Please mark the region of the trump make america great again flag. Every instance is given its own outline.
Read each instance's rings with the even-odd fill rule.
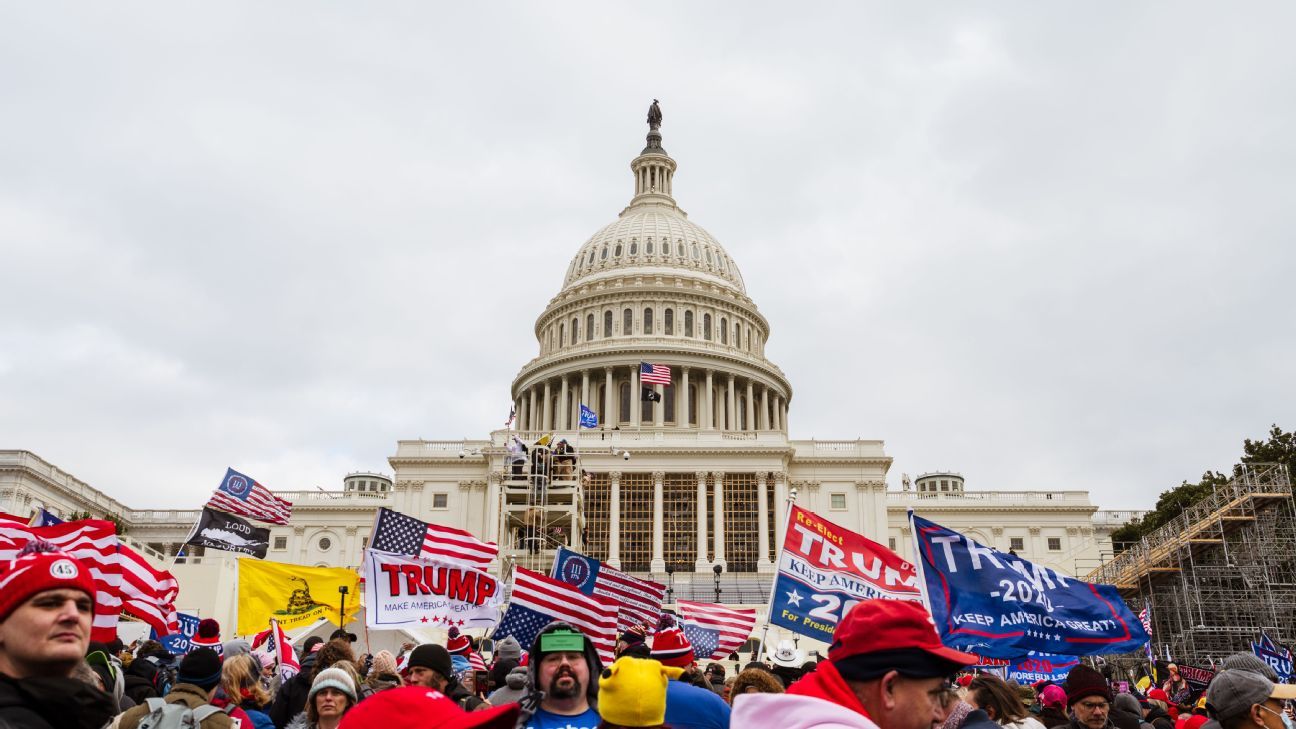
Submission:
[[[1031,651],[1072,656],[1125,652],[1140,649],[1150,636],[1113,586],[1087,583],[1007,553],[986,547],[959,533],[911,514],[913,529],[933,618],[944,645],[990,657],[1017,658]]]
[[[492,542],[484,542],[463,530],[422,521],[384,507],[380,507],[373,532],[372,546],[375,550],[408,556],[465,562],[480,570],[485,570],[498,554],[498,545]]]
[[[280,525],[287,525],[291,514],[291,503],[274,495],[269,489],[247,476],[228,468],[224,479],[207,503],[208,507],[228,513],[251,518],[260,521]]]

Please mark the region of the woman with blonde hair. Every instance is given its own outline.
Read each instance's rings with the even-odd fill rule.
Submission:
[[[221,669],[220,689],[230,704],[243,710],[251,720],[255,729],[274,729],[274,725],[269,716],[263,709],[270,701],[270,696],[263,686],[261,680],[262,667],[259,660],[248,654],[243,654],[226,658]]]
[[[729,692],[729,700],[731,704],[738,696],[749,693],[784,693],[785,689],[777,677],[768,671],[757,668],[748,668],[738,674]]]

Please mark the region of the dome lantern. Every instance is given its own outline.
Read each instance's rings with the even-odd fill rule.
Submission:
[[[660,130],[662,116],[658,100],[654,99],[648,113],[648,123],[650,128],[646,138],[646,146],[631,163],[631,169],[635,178],[635,192],[628,209],[646,205],[659,205],[679,209],[672,195],[673,175],[676,169],[676,163],[667,153],[662,146],[662,136]]]

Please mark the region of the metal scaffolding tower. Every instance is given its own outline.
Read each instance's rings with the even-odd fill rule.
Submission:
[[[521,458],[514,453],[506,463],[502,481],[500,517],[501,557],[515,565],[547,574],[552,566],[558,548],[565,547],[581,551],[585,524],[582,510],[583,474],[579,453],[562,440],[552,446],[546,442],[530,446]]]
[[[1173,659],[1189,662],[1223,658],[1232,653],[1250,650],[1249,643],[1258,638],[1262,630],[1279,643],[1290,644],[1296,637],[1296,512],[1289,472],[1283,464],[1244,465],[1232,480],[1089,575],[1087,581],[1115,585],[1136,611],[1147,602],[1151,607],[1154,649],[1159,658],[1168,650]]]

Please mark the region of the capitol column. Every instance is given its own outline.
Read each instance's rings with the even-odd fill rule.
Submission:
[[[589,401],[589,369],[581,370],[582,382],[579,406],[585,406]],[[578,421],[576,430],[580,432],[579,423],[579,419],[580,407],[576,407]]]
[[[786,472],[774,472],[775,502],[775,545],[778,550],[782,550],[785,540],[785,533],[788,517],[788,499],[787,476]]]
[[[631,411],[631,427],[638,429],[641,425],[641,383],[639,377],[639,369],[637,365],[631,365],[630,383]]]
[[[652,475],[654,484],[653,517],[653,527],[652,558],[649,570],[657,575],[665,572],[664,553],[664,471],[654,471]]]
[[[746,389],[746,406],[745,410],[746,420],[746,430],[752,431],[757,430],[757,425],[755,421],[755,412],[754,389],[752,381],[748,379]]]
[[[568,380],[568,376],[564,373],[561,382],[559,405],[557,409],[557,416],[555,426],[555,430],[570,430],[570,405],[568,397],[569,391]]]
[[[777,430],[783,430],[780,415],[781,409],[780,402],[782,396],[776,393],[774,399],[774,409],[773,413],[774,421],[774,428]]]
[[[500,491],[502,474],[491,470],[488,474],[488,482],[485,513],[486,523],[486,541],[493,542],[498,542],[498,530],[502,507],[500,503]]]
[[[665,386],[660,384],[655,384],[654,389],[659,399],[654,405],[654,425],[658,428],[663,427],[664,423],[665,401]]]
[[[682,371],[682,410],[677,403],[676,422],[678,426],[681,422],[685,428],[692,426],[690,419],[691,397],[689,383],[689,368],[683,366]]]
[[[695,567],[696,571],[704,573],[710,571],[710,563],[708,557],[708,529],[706,487],[707,472],[703,471],[696,472],[697,482],[697,536],[696,540],[697,556]]]
[[[762,471],[757,474],[758,498],[757,510],[758,532],[758,559],[756,565],[758,574],[772,572],[772,564],[769,558],[769,530],[768,494],[767,473]]]
[[[770,430],[769,397],[769,387],[766,385],[762,387],[761,401],[760,428],[763,430]]]
[[[613,411],[612,399],[613,395],[613,367],[605,367],[605,386],[603,407],[604,411],[601,415],[601,424],[604,429],[608,429],[616,424],[617,420]]]
[[[714,483],[714,543],[713,547],[714,557],[714,563],[723,567],[726,566],[725,553],[725,526],[723,504],[723,486],[724,472],[712,472]]]
[[[536,396],[536,391],[534,386],[528,388],[529,392],[529,397],[530,403],[527,416],[526,430],[536,430],[536,411],[537,407]]]
[[[619,480],[622,472],[614,471],[609,473],[610,484],[608,555],[607,563],[613,568],[620,569],[619,546],[621,512],[620,501]]]
[[[738,420],[736,410],[735,379],[734,375],[730,373],[727,379],[725,429],[730,431],[737,430]]]
[[[546,432],[552,429],[551,410],[552,410],[551,399],[551,384],[547,379],[544,383],[543,398],[543,404],[541,430]]]
[[[713,370],[707,369],[705,379],[705,392],[700,397],[704,412],[702,416],[705,424],[704,430],[713,430],[715,425],[713,414]]]

